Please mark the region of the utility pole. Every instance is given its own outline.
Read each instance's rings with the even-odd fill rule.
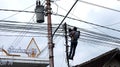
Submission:
[[[64,26],[65,36],[66,48],[66,54],[67,66],[70,67],[69,62],[68,52],[69,48],[68,42],[67,29],[67,24],[65,22]]]
[[[51,17],[51,0],[45,0],[48,1],[46,3],[47,7],[46,5],[46,13],[47,11],[46,15],[47,13],[48,26],[47,24],[48,28],[48,44],[49,48],[48,46],[49,52],[49,61],[50,67],[54,67],[54,62],[53,49],[54,47],[52,35],[52,30]]]

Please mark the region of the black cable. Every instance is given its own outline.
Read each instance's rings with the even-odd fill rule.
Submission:
[[[81,32],[81,37],[84,37],[88,39],[92,39],[92,40],[99,40],[105,42],[117,43],[120,44],[120,42],[119,43],[120,39],[114,37],[114,38],[111,38],[110,36],[106,37],[105,35],[101,35],[100,33],[99,34],[94,32],[92,32],[87,30],[87,31],[83,29],[80,29]],[[40,33],[39,31],[37,34],[41,34],[41,35],[47,35],[47,32],[46,33]],[[63,36],[64,35],[59,33],[59,34],[56,34],[56,36]],[[29,31],[30,33],[32,32],[33,33],[33,31],[31,31],[31,32]],[[5,36],[5,35],[2,35],[2,36]],[[23,35],[20,35],[20,36],[23,36]],[[36,34],[36,32],[34,32]],[[78,29],[79,30],[79,28]],[[10,30],[11,30],[11,29]],[[46,29],[47,30],[47,29]],[[5,31],[5,30],[4,31]],[[18,31],[18,30],[17,30]],[[6,36],[7,36],[7,35]],[[12,35],[13,36],[13,35]]]
[[[20,13],[16,13],[14,14],[2,19],[3,20],[10,18]],[[25,11],[27,9],[32,8],[30,7],[34,6],[34,4],[22,10]]]
[[[92,3],[85,1],[79,0],[80,2],[88,4],[99,7],[103,8],[114,11],[119,12],[120,12],[120,10],[115,9],[103,6]],[[17,10],[5,9],[0,9],[0,11],[10,11],[17,12],[21,12],[32,13],[36,13],[33,11],[29,11]]]
[[[118,38],[110,36],[103,34],[98,33],[91,31],[80,28],[77,28],[81,30],[79,31],[84,31],[81,33],[84,33],[84,36],[95,39],[101,40],[105,40],[106,42],[106,40],[114,42],[119,43],[119,41],[114,41],[116,40],[120,40],[120,38]],[[26,24],[25,27],[23,24],[21,28],[21,26],[17,26],[12,24],[8,25],[10,24],[2,24],[0,25],[1,29],[0,30],[6,31],[4,30],[12,31],[15,32],[13,31],[17,32],[15,31],[20,32],[22,31],[19,29],[25,29],[29,30],[29,28],[26,28]],[[36,27],[36,25],[34,29],[34,27],[30,29],[32,30],[28,32],[31,33],[39,34],[39,31],[36,30],[38,30],[42,27]],[[62,30],[57,29],[62,32],[60,32],[58,33],[63,33]],[[48,30],[46,29],[43,30],[43,26],[41,31]],[[70,27],[69,24],[68,26]],[[113,39],[115,40],[110,40]],[[57,24],[56,23],[56,25],[57,25]],[[12,27],[11,28],[11,26],[12,26]],[[5,26],[5,29],[4,28]],[[52,26],[52,28],[53,28],[53,27]],[[54,28],[55,30],[55,27]],[[18,29],[18,30],[17,31],[17,29]],[[35,31],[32,31],[33,30]]]
[[[3,24],[2,22],[0,26],[1,27],[1,30],[8,30],[9,31],[17,30],[18,29],[18,32],[20,29],[25,29],[28,30],[29,29],[29,27],[28,28],[26,28],[26,25],[16,25],[16,24]],[[81,31],[88,32],[88,33],[91,33],[95,35],[100,35],[100,36],[109,37],[109,38],[118,39],[120,40],[120,38],[112,37],[113,36],[105,35],[105,34],[100,34],[101,33],[93,32],[93,31],[85,30],[85,29],[79,28]],[[31,32],[30,33],[32,32],[32,30],[35,30],[33,32],[35,31],[38,32],[38,30],[42,28],[42,31],[47,30],[46,28],[43,27],[35,26],[33,28],[31,28]],[[62,28],[61,29],[58,29],[59,31],[58,33],[61,33],[60,31],[63,31],[61,30]],[[56,27],[52,27],[54,30]],[[6,27],[4,28],[4,27]],[[56,24],[57,25],[57,24]],[[69,25],[68,25],[69,26]],[[8,30],[9,29],[9,30]],[[11,29],[11,30],[10,30]],[[38,33],[37,34],[38,34]]]
[[[103,41],[96,41],[96,40],[87,39],[87,38],[81,38],[81,39],[79,39],[79,41],[87,42],[87,43],[95,43],[94,45],[98,45],[99,42],[101,46],[108,46],[109,47],[111,46],[112,48],[116,46],[116,47],[119,47],[120,48],[120,45],[119,44],[112,44],[112,43],[103,42]],[[107,44],[107,45],[104,45],[104,44]],[[96,44],[97,43],[97,44]]]
[[[70,17],[67,17],[67,18],[78,21],[86,23],[92,25],[97,26],[103,28],[109,29],[115,31],[120,32],[120,30],[119,30],[112,28],[100,25],[86,21],[74,18]],[[57,16],[66,17],[64,15],[56,14],[52,14]]]
[[[0,11],[9,11],[16,12],[20,12],[31,13],[36,13],[33,11],[28,11],[18,10],[6,9],[0,9]]]
[[[11,34],[7,35],[1,35],[0,33],[0,36],[11,37],[19,37],[17,36],[24,37],[22,36],[27,37],[47,37],[47,35],[43,35],[45,34],[41,35],[37,36],[38,35],[9,35]]]
[[[15,40],[15,44],[16,46],[20,43],[26,34],[28,31],[29,33],[30,28],[31,30],[32,25],[30,24],[29,26],[28,24],[26,25],[25,26],[23,30],[26,32],[20,32],[19,36],[20,34],[25,35],[21,37],[22,36],[17,37]],[[34,14],[30,20],[29,21],[29,22],[34,18],[35,14]],[[26,28],[27,28],[27,29],[26,30]],[[14,44],[14,41],[13,42]]]
[[[1,30],[7,30],[9,31],[11,29],[11,31],[19,29],[18,30],[19,32],[19,30],[22,31],[20,29],[24,29],[29,30],[29,27],[27,29],[26,25],[22,25],[10,24],[5,24],[1,23],[0,28],[1,26]],[[102,34],[95,32],[83,29],[84,28],[79,28],[80,30],[88,33],[91,33],[98,36],[98,35],[111,38],[115,39],[119,39],[120,41],[120,38],[113,37],[108,35]],[[34,31],[39,32],[39,29],[43,28],[42,29],[41,31],[48,30],[46,28],[37,26],[34,26],[34,27],[30,29],[31,30],[30,34],[32,31],[33,30],[34,30],[33,33]],[[64,32],[60,32],[62,31],[62,27],[61,29],[57,29],[60,31],[58,33],[62,33]],[[54,29],[57,27],[52,27]],[[69,24],[68,26],[70,27]],[[4,27],[5,27],[5,28],[4,29]],[[38,33],[37,32],[37,34],[38,34]],[[9,30],[8,30],[8,29],[9,29]]]
[[[53,37],[59,28],[67,17],[71,11],[78,1],[78,0],[75,1],[75,2],[70,9],[61,22],[52,35],[52,37]]]
[[[120,12],[120,10],[114,9],[107,7],[99,5],[92,3],[86,1],[80,0],[79,1],[83,3],[84,3],[95,6],[103,8],[114,11],[119,12]]]

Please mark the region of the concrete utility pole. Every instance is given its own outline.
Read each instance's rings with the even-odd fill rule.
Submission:
[[[45,0],[47,1],[46,4],[47,5],[46,8],[47,12],[46,10],[47,14],[46,12],[47,16],[48,24],[48,39],[49,53],[49,59],[50,67],[54,67],[54,62],[53,49],[54,48],[52,36],[52,30],[51,17],[51,0]]]
[[[69,62],[68,52],[69,48],[68,42],[67,29],[67,24],[65,22],[64,26],[65,36],[66,48],[66,53],[67,63],[68,67],[70,67]]]

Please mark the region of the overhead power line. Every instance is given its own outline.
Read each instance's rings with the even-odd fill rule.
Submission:
[[[92,25],[99,27],[105,28],[108,29],[115,31],[120,32],[120,30],[108,27],[100,25],[86,21],[74,18],[70,17],[67,17],[67,18],[81,22],[82,22]],[[19,23],[26,23],[28,22],[24,22],[14,21],[4,20],[0,20],[0,22],[6,22]],[[57,16],[66,17],[64,15],[56,14],[52,14]],[[43,25],[44,25],[44,24],[43,23]]]
[[[115,9],[107,7],[100,5],[88,2],[87,1],[79,0],[79,2],[85,3],[91,5],[99,7],[110,10],[118,12],[120,12],[120,10]]]
[[[70,17],[67,17],[67,18],[78,21],[86,23],[92,25],[99,27],[104,28],[115,31],[120,32],[120,30],[108,27],[100,25],[86,21],[74,18]],[[57,14],[53,14],[57,16],[66,17],[63,15]]]
[[[118,12],[120,12],[120,10],[115,9],[107,7],[100,5],[92,3],[86,1],[80,0],[77,1],[84,3],[95,6],[99,7],[110,10]],[[34,11],[30,11],[18,10],[6,9],[0,9],[0,11],[8,11],[17,12],[21,12],[32,13],[36,13]]]
[[[10,30],[10,31],[23,31],[22,29],[26,29],[26,30],[29,30],[30,34],[32,32],[38,34],[39,32],[45,32],[47,29],[45,26],[47,26],[47,25],[44,25],[44,26],[43,25],[40,25],[40,26],[34,26],[34,25],[32,25],[33,26],[30,30],[29,29],[30,27],[28,27],[28,26],[31,26],[31,25],[29,25],[26,27],[26,25],[19,25],[19,24],[3,24],[2,22],[0,26],[1,29],[0,30],[4,30],[5,31],[5,30],[8,30],[8,31]],[[85,32],[94,34],[94,35],[99,35],[104,37],[110,37],[110,38],[113,38],[113,37],[111,37],[107,35],[101,34],[100,33],[92,32],[93,31],[85,30],[85,29],[82,29],[80,28],[80,30]],[[59,30],[57,33],[64,33],[62,32],[62,28],[57,29]],[[58,26],[52,27],[53,28],[53,30]],[[114,38],[114,39],[119,39],[119,38]],[[43,29],[39,31],[39,29]],[[25,30],[24,31],[25,32]],[[38,32],[38,33],[37,32]]]
[[[81,37],[85,37],[84,38],[93,40],[97,41],[101,41],[107,43],[111,43],[120,44],[120,38],[115,37],[103,34],[95,32],[81,28],[79,28],[77,29],[81,31]],[[29,28],[27,32],[30,33],[37,34],[41,34],[42,36],[44,36],[42,35],[47,36],[47,30],[48,29],[43,30],[43,29],[44,28],[40,26],[42,25],[38,26],[36,27],[38,28],[32,29],[32,27],[30,31]],[[11,25],[9,26],[13,26],[13,28],[8,26],[7,28],[7,26],[5,27],[0,26],[2,28],[0,30],[14,32],[26,32],[26,30],[22,30],[22,28],[13,29],[17,27],[15,25]],[[32,35],[28,36],[30,35],[27,36],[27,35],[20,34],[22,35],[6,35],[8,34],[4,35],[3,34],[1,35],[0,36],[5,36],[9,37],[7,36],[11,37],[15,36],[13,37],[22,36],[29,37]],[[60,27],[58,30],[60,31],[55,34],[57,36],[63,36],[63,30],[59,30],[63,28]],[[53,28],[52,26],[52,29],[55,29],[57,26]],[[68,25],[68,27],[73,27],[69,25]],[[35,27],[37,26],[33,26],[33,28]],[[38,30],[41,29],[42,29],[42,30]],[[44,32],[45,30],[46,32]],[[35,37],[37,37],[36,35]],[[4,28],[6,29],[3,29]]]
[[[10,18],[20,13],[21,12],[17,12],[17,13],[11,15],[7,17],[2,19],[3,20]],[[34,5],[31,5],[28,7],[22,10],[24,11],[30,8],[36,4],[32,4]]]
[[[93,45],[98,45],[102,46],[113,47],[111,48],[115,47],[120,48],[120,45],[119,44],[115,44],[102,41],[98,41],[85,38],[82,38],[78,40],[81,41],[89,43],[96,43]],[[105,46],[105,44],[106,44],[106,45]]]
[[[0,9],[0,11],[8,11],[17,12],[21,12],[32,13],[36,13],[34,11],[30,11],[18,10],[6,9]]]

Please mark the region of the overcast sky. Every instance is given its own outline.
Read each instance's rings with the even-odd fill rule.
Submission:
[[[95,6],[84,3],[78,1],[77,3],[69,15],[69,17],[71,17],[87,21],[93,23],[105,26],[116,29],[120,30],[120,12],[110,10]],[[79,43],[76,50],[76,54],[74,60],[69,62],[72,65],[74,65],[82,63],[103,53],[112,49],[113,49],[112,47],[100,46],[102,45],[92,43],[94,44],[79,41]],[[4,9],[21,10],[34,11],[35,7],[35,4],[36,0],[0,0],[0,9]],[[55,67],[66,67],[65,49],[64,42],[64,38],[62,37],[56,37],[54,42],[55,42],[56,45],[54,49],[55,61]],[[78,27],[83,28],[101,33],[103,33],[111,36],[120,37],[120,32],[117,32],[110,30],[98,27],[81,22],[75,21],[68,19],[67,19],[64,21],[73,26],[77,26]],[[28,21],[34,22],[30,20],[33,16],[35,14],[31,13],[24,13],[10,12],[0,11],[0,20],[9,20],[13,21],[30,22]],[[18,45],[22,44],[22,45],[18,47],[21,47],[26,48],[27,45],[26,44],[28,44],[31,38],[32,37],[27,37],[22,38],[18,37],[12,37],[0,36],[0,46],[5,45],[4,47],[6,48],[11,45],[15,45],[17,42]],[[60,1],[53,2],[52,5],[52,12],[64,15],[66,15],[66,14],[69,10],[75,1],[76,0],[58,0]],[[120,10],[120,1],[116,0],[83,0],[92,3],[93,3],[107,7],[118,10]],[[35,37],[35,41],[36,40],[38,44],[45,44],[43,45],[39,45],[40,49],[42,49],[48,44],[43,41],[47,39],[42,39],[42,37]],[[60,17],[52,15],[52,23],[60,23],[63,18],[64,17]],[[0,34],[14,34],[9,32],[1,31],[0,30]],[[44,0],[41,0],[41,4],[42,2],[44,6]],[[47,23],[46,16],[45,18],[45,23]],[[16,34],[21,34],[17,32],[18,33],[13,33]],[[21,46],[25,44],[25,46],[26,47]],[[18,44],[19,40],[21,42]],[[8,39],[7,41],[6,43],[6,39]],[[35,21],[35,16],[34,19]],[[16,43],[14,43],[15,41]],[[47,55],[46,53],[45,55]],[[13,15],[15,16],[12,16]],[[18,40],[15,40],[16,39]]]

